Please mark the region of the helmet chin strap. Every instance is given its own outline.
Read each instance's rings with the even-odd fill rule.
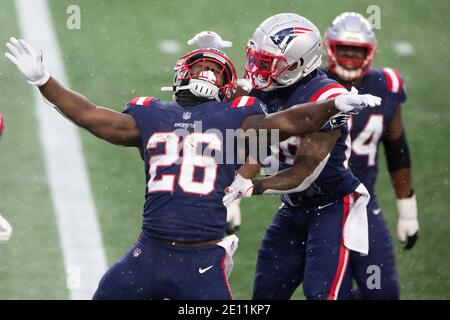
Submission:
[[[199,74],[199,78],[190,79],[189,83],[186,85],[178,87],[177,91],[184,90],[188,90],[196,96],[200,98],[210,99],[214,99],[220,102],[221,100],[219,96],[219,89],[215,83],[216,78],[213,72],[209,70],[203,71]]]
[[[188,83],[185,85],[177,87],[174,97],[175,101],[179,104],[183,106],[190,106],[206,102],[213,99],[220,102],[221,100],[219,96],[220,91],[215,82],[216,78],[213,72],[209,70],[205,70],[207,71],[203,71],[199,74],[199,78],[190,79]]]
[[[181,90],[183,91],[179,91],[173,96],[173,100],[178,104],[183,107],[187,107],[196,106],[196,105],[211,101],[211,99],[203,98],[201,98],[193,94],[191,91],[187,90]]]

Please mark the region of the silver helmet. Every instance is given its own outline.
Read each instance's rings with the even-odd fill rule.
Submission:
[[[369,71],[374,58],[377,42],[375,35],[370,24],[361,14],[353,12],[344,12],[335,18],[324,34],[324,48],[327,55],[328,69],[339,76],[342,80],[352,81],[364,75]],[[364,49],[359,56],[343,56],[338,53],[339,45],[341,48],[356,47]]]
[[[247,57],[245,67],[246,73],[246,77],[250,79],[254,88],[260,90],[269,91],[278,88],[286,87],[293,84],[319,67],[321,63],[322,52],[321,49],[321,36],[317,27],[309,20],[297,14],[291,13],[282,13],[270,17],[260,24],[247,44]]]

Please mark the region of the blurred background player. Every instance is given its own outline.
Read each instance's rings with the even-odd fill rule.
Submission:
[[[361,96],[349,94],[321,103],[313,103],[295,107],[277,114],[265,116],[264,105],[256,98],[242,97],[232,100],[236,86],[236,73],[233,63],[221,51],[214,49],[200,49],[192,51],[177,61],[173,86],[174,102],[163,102],[153,97],[140,97],[133,99],[122,113],[95,105],[83,96],[60,85],[45,69],[42,53],[38,54],[26,41],[11,38],[7,45],[6,57],[14,63],[30,84],[36,85],[43,96],[68,118],[97,137],[114,144],[138,148],[144,162],[147,182],[141,235],[136,243],[123,258],[109,269],[102,278],[93,299],[231,299],[231,293],[228,283],[232,255],[237,246],[237,236],[224,238],[226,211],[222,203],[225,187],[232,183],[237,167],[236,142],[230,146],[219,137],[227,137],[226,129],[280,129],[280,135],[289,136],[317,131],[333,115],[341,111],[349,111],[379,104],[378,98],[369,95]],[[232,163],[217,162],[215,156],[218,152],[228,156],[227,151],[233,156]]]
[[[416,242],[419,228],[416,199],[412,186],[412,177],[410,155],[401,114],[401,105],[406,99],[406,92],[403,80],[394,68],[375,69],[371,68],[377,47],[377,40],[369,22],[360,14],[352,12],[345,12],[336,17],[324,33],[324,47],[328,62],[327,68],[322,70],[330,77],[338,81],[348,89],[354,86],[362,93],[369,93],[382,97],[382,104],[378,107],[367,110],[352,116],[350,131],[352,142],[352,150],[349,165],[352,171],[370,192],[371,197],[368,207],[369,234],[370,248],[368,256],[351,254],[351,270],[359,286],[362,297],[369,299],[399,299],[399,286],[393,246],[390,233],[383,218],[383,214],[378,204],[375,189],[375,185],[378,172],[378,144],[383,143],[389,172],[396,196],[398,213],[397,236],[405,245],[405,249],[411,249]],[[380,266],[381,278],[380,288],[368,289],[366,282],[371,273],[366,272],[371,265]]]
[[[8,221],[0,214],[0,243],[6,242],[10,239],[12,232],[12,228]],[[4,128],[4,121],[3,116],[0,112],[0,141],[2,136]]]

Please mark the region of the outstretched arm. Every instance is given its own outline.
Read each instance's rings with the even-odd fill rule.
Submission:
[[[120,113],[110,109],[99,107],[80,94],[64,87],[51,77],[46,70],[43,62],[42,53],[38,53],[25,41],[11,38],[7,45],[9,52],[4,55],[17,66],[20,72],[24,75],[28,82],[38,87],[43,96],[59,110],[64,115],[78,125],[86,129],[93,134],[100,138],[112,143],[127,146],[139,146],[139,132],[136,122],[132,116]]]
[[[268,115],[266,117],[256,116],[248,117],[241,127],[245,130],[251,128],[258,130],[263,129],[273,130],[280,129],[280,138],[283,139],[297,135],[303,135],[316,132],[333,116],[340,112],[347,113],[355,113],[366,107],[373,107],[381,104],[381,98],[367,94],[363,95],[359,95],[353,91],[339,96],[335,99],[325,100],[320,102],[306,103],[293,106],[285,110]]]
[[[76,124],[86,129],[94,135],[111,143],[126,146],[139,146],[139,131],[135,120],[131,115],[125,114],[95,105],[82,95],[64,87],[54,79],[50,77],[48,81],[43,85],[39,87],[40,93],[50,102],[57,107],[57,109]]]
[[[334,100],[328,100],[321,102],[307,103],[299,105],[296,105],[285,110],[259,118],[253,117],[249,117],[249,123],[243,123],[248,126],[256,130],[265,129],[269,130],[280,129],[280,139],[283,140],[291,136],[302,135],[318,131],[331,117],[339,112],[339,110],[335,108]]]

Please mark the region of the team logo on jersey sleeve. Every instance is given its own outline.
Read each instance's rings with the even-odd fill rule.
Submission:
[[[267,105],[261,102],[260,101],[260,106],[263,111],[266,115],[269,114]]]

